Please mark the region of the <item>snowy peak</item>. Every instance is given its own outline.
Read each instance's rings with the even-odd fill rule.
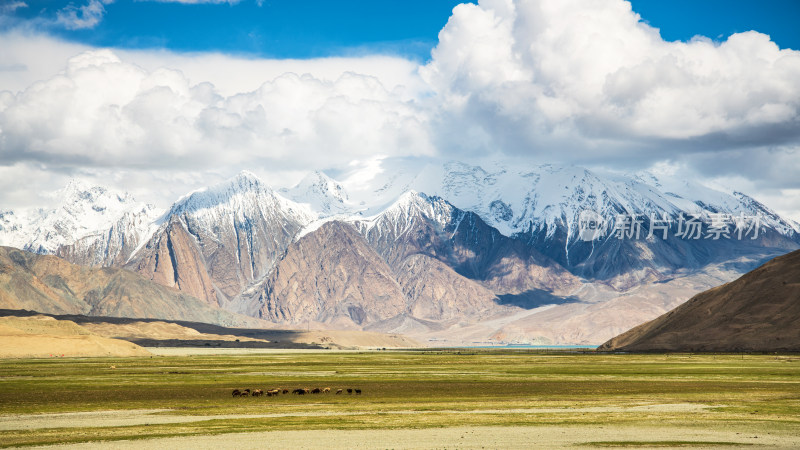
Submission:
[[[0,211],[0,244],[20,248],[24,246],[24,236],[22,232],[24,225],[24,218],[22,218],[12,210]]]
[[[244,170],[234,177],[206,188],[195,191],[181,198],[170,208],[170,212],[161,220],[167,222],[170,217],[188,215],[210,225],[217,221],[226,221],[225,217],[234,217],[239,220],[252,219],[258,217],[265,217],[283,216],[304,224],[313,220],[313,212],[306,206],[298,204],[279,195],[270,187],[254,174]]]
[[[320,171],[314,171],[306,176],[293,188],[280,190],[281,194],[299,204],[307,205],[309,209],[317,213],[320,218],[328,217],[332,215],[354,213],[357,208],[350,202],[349,195],[341,184]]]
[[[380,213],[368,218],[352,218],[351,221],[363,234],[368,235],[373,232],[377,232],[382,235],[401,236],[407,231],[413,228],[417,221],[432,222],[443,228],[454,219],[456,215],[460,216],[464,214],[442,198],[421,193],[412,190],[403,194],[390,206]]]
[[[393,203],[382,212],[374,216],[364,219],[364,221],[373,221],[377,219],[390,219],[398,221],[410,220],[419,215],[432,219],[450,214],[453,210],[453,206],[437,196],[432,196],[412,190],[404,193]]]
[[[39,253],[50,254],[55,253],[60,247],[73,244],[79,240],[96,237],[100,238],[121,221],[140,224],[152,221],[159,213],[153,206],[136,201],[130,194],[116,192],[102,186],[94,186],[78,180],[71,180],[66,187],[56,193],[57,207],[48,210],[40,209],[21,216],[4,214],[5,220],[0,220],[0,225],[6,230],[13,232],[13,236],[3,236],[9,244]]]
[[[59,214],[82,218],[83,224],[89,226],[93,223],[100,226],[105,225],[103,217],[117,216],[140,206],[130,194],[113,192],[102,186],[93,186],[81,181],[72,179],[64,189],[58,192],[59,204]]]
[[[749,197],[733,195],[703,186],[698,183],[647,172],[632,174],[600,173],[577,166],[561,166],[553,165],[525,166],[497,163],[484,167],[458,162],[450,162],[440,165],[430,164],[411,176],[390,178],[375,190],[375,198],[380,198],[388,192],[398,193],[413,190],[443,198],[459,209],[476,213],[485,221],[507,236],[534,231],[544,232],[551,237],[559,229],[566,231],[571,240],[577,239],[579,215],[585,210],[595,211],[611,221],[619,213],[645,217],[652,215],[674,217],[682,213],[687,214],[727,213],[764,216],[766,225],[789,237],[797,231],[797,224],[782,218]]]
[[[776,230],[783,235],[800,234],[800,224],[791,220],[785,219],[769,208],[751,197],[739,192],[734,192],[733,196],[740,200],[741,204],[741,214],[759,215],[764,220],[764,224]]]
[[[191,192],[174,203],[170,211],[170,215],[185,212],[193,212],[229,203],[240,197],[250,195],[269,197],[275,196],[273,190],[252,173],[243,171],[234,177],[214,185]]]

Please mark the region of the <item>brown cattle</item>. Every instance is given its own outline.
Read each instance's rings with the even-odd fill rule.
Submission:
[[[348,388],[347,391],[348,394],[352,394],[353,390],[354,389]]]
[[[336,394],[342,394],[343,390],[344,389],[337,389]]]
[[[320,388],[315,388],[310,392],[313,394],[318,394],[322,392]]]
[[[284,394],[288,394],[289,392],[289,390],[287,389],[283,389],[282,392]]]
[[[322,392],[326,394],[329,393],[330,393],[331,389],[330,387],[327,387],[323,389]]]
[[[263,396],[264,394],[263,390],[259,389],[255,389],[252,393],[251,395],[254,397]]]
[[[355,389],[355,393],[358,395],[360,395],[362,393],[361,389]]]
[[[232,392],[232,396],[234,397],[238,397],[242,395],[242,392],[238,389],[234,389]]]

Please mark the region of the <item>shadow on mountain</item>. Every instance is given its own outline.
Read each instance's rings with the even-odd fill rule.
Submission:
[[[576,303],[581,301],[576,297],[572,296],[564,297],[555,295],[548,291],[539,289],[533,289],[517,294],[508,294],[498,295],[498,304],[508,306],[516,306],[525,309],[533,309],[541,306],[559,304]]]
[[[68,320],[80,325],[88,323],[97,324],[131,325],[137,322],[144,323],[163,323],[174,324],[195,330],[200,333],[207,335],[232,336],[254,339],[260,339],[268,342],[230,340],[174,338],[152,339],[118,337],[142,346],[163,347],[211,347],[234,348],[283,348],[294,349],[301,348],[318,349],[323,347],[319,345],[293,341],[301,337],[302,332],[294,330],[246,328],[232,328],[199,322],[183,321],[149,318],[125,318],[102,316],[68,315],[61,315],[42,313],[37,311],[0,309],[0,317],[11,316],[23,317],[40,315],[52,317],[59,320]]]
[[[293,342],[279,342],[247,341],[212,340],[210,339],[151,339],[119,338],[128,341],[143,347],[195,348],[237,348],[270,349],[324,349],[321,345]]]

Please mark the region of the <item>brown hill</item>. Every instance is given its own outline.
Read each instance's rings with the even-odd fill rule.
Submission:
[[[8,247],[0,247],[0,308],[23,309],[55,314],[81,314],[95,316],[136,317],[189,320],[212,323],[228,326],[260,326],[264,323],[254,318],[237,315],[212,306],[196,298],[150,281],[139,275],[122,269],[110,268],[95,269],[74,265],[58,257],[39,255]]]
[[[15,323],[17,328],[30,334],[41,334],[42,323],[47,326],[47,334],[91,335],[128,341],[146,347],[189,347],[209,349],[220,348],[321,349],[325,348],[404,347],[421,347],[420,343],[401,335],[352,330],[309,330],[246,328],[231,328],[205,323],[196,322],[110,317],[94,317],[82,315],[48,315],[30,311],[0,309],[0,336],[4,336],[3,324]],[[7,346],[0,341],[0,357]],[[59,324],[56,328],[48,324],[46,320]]]
[[[654,320],[634,328],[612,339],[600,346],[599,350],[644,351],[800,351],[800,250],[773,259],[734,281],[696,295],[687,302]]]
[[[109,338],[97,335],[71,321],[65,320],[57,320],[51,317],[39,315],[23,317],[0,317],[0,358],[30,358],[64,356],[69,357],[114,356],[146,356],[151,354],[138,345],[122,340]]]

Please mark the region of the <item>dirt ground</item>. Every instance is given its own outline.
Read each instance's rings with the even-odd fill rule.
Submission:
[[[634,426],[537,426],[533,423],[529,426],[501,427],[463,427],[419,429],[277,431],[103,442],[37,447],[30,448],[77,449],[167,449],[182,448],[223,450],[228,449],[255,449],[259,448],[314,449],[391,448],[398,449],[463,448],[519,449],[526,448],[555,448],[623,441],[641,443],[635,447],[643,447],[643,442],[663,442],[658,448],[670,448],[663,445],[664,441],[687,443],[693,448],[720,448],[756,445],[771,448],[800,448],[800,435],[757,434],[740,432],[735,429],[709,430],[682,427]],[[148,424],[181,423],[219,419],[231,419],[249,417],[278,417],[290,415],[331,415],[331,413],[313,413],[305,412],[256,415],[221,415],[199,416],[166,414],[170,410],[135,410],[23,415],[0,417],[0,430],[33,430],[47,428],[107,427]],[[628,408],[610,407],[572,408],[570,412],[632,412],[644,414],[655,412],[698,412],[714,406],[691,404],[654,404]],[[514,411],[531,414],[559,412],[557,407]],[[394,411],[393,414],[426,414],[422,411]],[[475,414],[479,413],[494,414],[497,410],[473,411],[463,413]],[[460,411],[447,411],[457,416]]]
[[[64,355],[70,357],[115,356],[147,356],[151,354],[138,345],[160,347],[170,345],[185,349],[183,354],[225,354],[226,347],[245,350],[266,348],[282,350],[300,348],[322,349],[417,348],[424,345],[402,335],[350,330],[309,330],[227,328],[209,324],[148,319],[137,319],[81,316],[53,316],[25,311],[0,310],[0,336],[0,358],[39,358]]]
[[[259,449],[267,448],[276,449],[420,449],[448,448],[469,449],[511,449],[558,448],[589,444],[613,441],[644,442],[673,441],[697,443],[690,448],[720,448],[756,445],[762,448],[800,448],[800,437],[738,433],[734,430],[700,430],[691,428],[639,427],[545,426],[517,426],[513,427],[463,427],[419,429],[282,431],[243,433],[208,436],[177,437],[142,440],[92,443],[29,448],[84,449],[90,450],[121,449],[163,449],[190,448],[194,450]],[[659,444],[658,448],[671,448]]]
[[[304,412],[249,415],[239,414],[215,415],[181,415],[169,414],[169,409],[154,409],[150,410],[125,410],[43,414],[33,414],[9,416],[0,416],[0,431],[13,430],[31,430],[47,428],[73,428],[127,426],[149,424],[181,423],[225,419],[258,418],[329,416],[333,415],[340,416],[357,415],[361,412]],[[505,413],[528,414],[575,413],[636,413],[681,412],[688,413],[701,411],[713,407],[709,405],[688,404],[655,404],[629,407],[551,408],[464,410],[439,410],[430,412],[453,414],[496,414]],[[402,415],[411,414],[420,415],[428,412],[412,410],[397,410],[381,413]]]
[[[0,317],[0,358],[38,358],[64,356],[68,357],[121,356],[147,356],[151,354],[140,346],[125,341],[98,336],[71,321],[58,320],[45,316],[33,316],[29,317]]]

